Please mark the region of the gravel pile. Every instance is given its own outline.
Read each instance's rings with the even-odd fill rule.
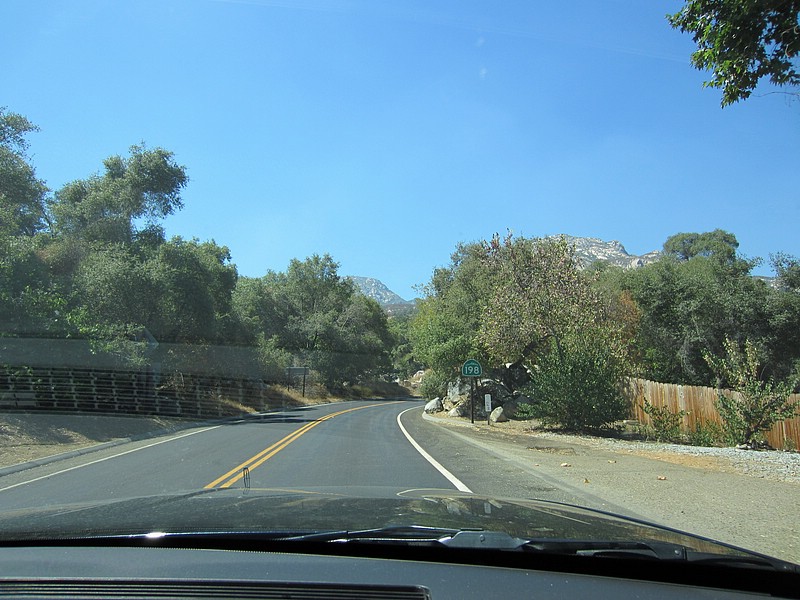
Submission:
[[[800,483],[800,453],[796,452],[748,450],[733,448],[700,447],[666,443],[634,441],[586,436],[578,436],[536,431],[536,437],[554,439],[621,453],[627,453],[677,462],[681,462],[680,457],[701,457],[713,459],[718,463],[721,470],[739,473],[755,477],[792,483]]]

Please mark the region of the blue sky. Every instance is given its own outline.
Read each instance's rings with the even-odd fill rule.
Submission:
[[[211,239],[228,246],[241,274],[253,276],[285,268],[290,259],[328,252],[341,264],[340,273],[377,277],[406,299],[415,296],[414,285],[427,282],[434,267],[446,264],[456,244],[511,230],[530,237],[562,233],[621,241],[632,254],[658,249],[672,233],[723,228],[737,234],[744,255],[766,257],[777,250],[799,255],[800,103],[766,88],[746,102],[721,110],[719,91],[701,88],[706,75],[690,67],[691,38],[670,28],[663,15],[679,9],[681,2],[575,0],[571,2],[436,0],[204,0],[72,1],[4,0],[0,5],[2,70],[0,104],[29,118],[42,129],[30,137],[30,152],[38,173],[52,189],[100,171],[103,159],[142,141],[171,150],[190,175],[184,209],[164,222],[168,234]]]

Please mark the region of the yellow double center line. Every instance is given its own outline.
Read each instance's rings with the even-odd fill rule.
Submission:
[[[249,470],[255,469],[287,446],[312,429],[321,423],[325,421],[346,413],[370,407],[379,406],[379,404],[372,404],[348,409],[333,413],[308,423],[252,457],[205,486],[204,489],[209,489],[218,487],[223,488],[228,488],[243,477],[245,468]]]

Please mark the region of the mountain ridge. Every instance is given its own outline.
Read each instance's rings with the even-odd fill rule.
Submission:
[[[354,276],[347,276],[347,278],[354,283],[359,291],[366,296],[374,299],[382,306],[413,303],[404,299],[387,287],[384,283],[377,279],[372,277]]]
[[[615,266],[626,268],[637,268],[656,261],[661,257],[662,253],[657,250],[641,255],[629,254],[623,244],[616,240],[605,241],[598,238],[563,235],[567,241],[575,246],[576,256],[585,268],[597,261],[603,261]],[[410,310],[416,305],[416,300],[409,301],[404,299],[390,289],[381,281],[375,277],[350,276],[346,277],[353,282],[358,290],[366,296],[374,299],[391,314]],[[550,238],[559,238],[561,235],[550,236]]]
[[[615,266],[626,268],[637,268],[656,261],[662,256],[662,251],[655,250],[642,255],[629,254],[623,244],[616,240],[606,241],[596,238],[565,235],[549,236],[555,238],[564,237],[569,243],[574,244],[577,257],[586,267],[597,261],[603,261]]]

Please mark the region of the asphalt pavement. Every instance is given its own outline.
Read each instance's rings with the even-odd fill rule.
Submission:
[[[0,476],[0,510],[16,510],[56,504],[66,505],[189,492],[215,488],[240,488],[301,491],[367,497],[388,497],[427,490],[470,492],[484,496],[546,499],[604,508],[615,508],[588,493],[536,472],[533,467],[451,433],[423,418],[422,403],[416,400],[396,401],[371,400],[302,407],[189,429],[163,436],[111,446]]]
[[[305,407],[191,428],[161,436],[102,447],[95,451],[0,475],[0,512],[51,506],[85,504],[215,489],[279,490],[383,498],[426,492],[470,492],[483,497],[541,499],[580,505],[666,524],[797,561],[796,486],[692,468],[631,456],[625,457],[545,440],[527,439],[522,443],[494,438],[487,428],[453,427],[424,418],[421,401],[364,400]]]

